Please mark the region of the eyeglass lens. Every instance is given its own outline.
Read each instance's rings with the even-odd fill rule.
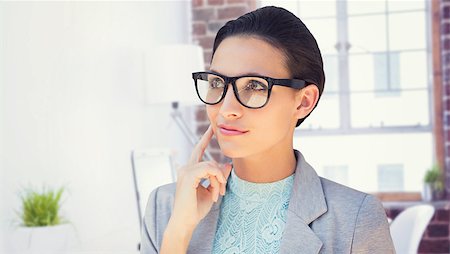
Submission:
[[[239,101],[245,106],[254,108],[263,106],[266,102],[268,98],[269,91],[269,87],[268,83],[265,79],[257,77],[242,77],[236,80],[236,85],[238,92],[237,96]],[[205,73],[198,76],[197,81],[197,88],[200,99],[206,103],[211,104],[218,103],[222,97],[224,92],[225,84],[224,79],[219,76],[213,74]]]

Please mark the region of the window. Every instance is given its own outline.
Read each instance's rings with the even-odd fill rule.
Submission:
[[[376,96],[381,97],[379,96],[393,95],[400,96],[400,92],[399,53],[397,52],[381,52],[377,53],[374,53],[373,56],[374,90]]]
[[[395,164],[391,165],[379,165],[378,168],[378,190],[383,192],[384,191],[394,192],[397,191],[404,191],[404,184],[403,165],[399,164]]]
[[[421,192],[424,172],[433,164],[433,148],[431,102],[432,91],[429,77],[431,65],[430,32],[430,2],[425,0],[409,1],[382,0],[378,1],[347,1],[343,0],[313,1],[260,1],[260,5],[273,5],[286,8],[301,18],[317,40],[322,53],[326,78],[325,88],[319,105],[296,131],[294,146],[304,153],[307,160],[316,168],[322,168],[324,176],[328,174],[330,178],[338,177],[325,168],[331,165],[347,165],[347,177],[348,185],[357,189],[368,192],[380,192],[397,190]],[[395,183],[387,181],[376,181],[391,174],[395,177]],[[401,165],[401,170],[395,167],[392,165]]]
[[[336,182],[344,185],[348,185],[348,167],[345,165],[328,165],[330,166],[325,166],[323,170],[323,176],[326,178]]]

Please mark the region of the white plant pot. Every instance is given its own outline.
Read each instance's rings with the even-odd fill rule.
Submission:
[[[422,193],[422,200],[428,202],[432,201],[432,197],[433,195],[432,191],[431,184],[427,183],[424,183]]]
[[[40,227],[18,227],[11,236],[12,246],[16,253],[31,254],[46,253],[50,254],[63,253],[68,250],[70,240],[74,232],[73,226],[70,224],[60,224],[60,225]]]

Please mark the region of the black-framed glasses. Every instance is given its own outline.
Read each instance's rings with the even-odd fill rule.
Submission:
[[[228,84],[232,84],[234,94],[238,101],[245,107],[255,109],[264,107],[267,103],[270,97],[271,91],[273,86],[276,85],[288,87],[296,89],[302,89],[309,83],[315,83],[311,81],[300,79],[277,79],[269,77],[256,75],[246,75],[234,77],[230,77],[211,71],[206,71],[202,72],[195,72],[191,74],[195,85],[196,91],[201,101],[209,105],[215,105],[222,101],[228,89]]]

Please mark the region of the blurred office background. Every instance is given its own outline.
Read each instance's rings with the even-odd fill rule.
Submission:
[[[375,194],[384,202],[387,214],[393,217],[408,207],[422,202],[425,171],[437,164],[444,177],[444,200],[430,202],[437,210],[420,244],[419,253],[449,253],[450,125],[450,2],[442,0],[305,1],[213,0],[180,1],[101,2],[0,2],[0,253],[12,253],[11,238],[20,203],[17,193],[22,186],[33,185],[67,186],[62,212],[75,225],[77,241],[72,248],[78,251],[130,252],[136,250],[140,235],[130,152],[134,150],[156,149],[168,151],[174,167],[185,162],[190,153],[191,145],[170,115],[172,111],[171,103],[153,95],[159,75],[151,70],[160,64],[181,61],[175,57],[167,59],[156,57],[155,50],[164,45],[181,44],[199,45],[203,51],[204,69],[208,68],[215,34],[227,21],[265,5],[281,6],[299,16],[315,37],[323,55],[326,78],[325,90],[319,105],[311,116],[296,131],[294,144],[321,175],[356,189]],[[208,124],[203,105],[180,104],[179,111],[189,127],[199,136]],[[217,143],[213,141],[209,150],[216,160],[222,160]],[[167,174],[153,167],[154,175]],[[193,83],[176,85],[190,86],[194,94]]]

